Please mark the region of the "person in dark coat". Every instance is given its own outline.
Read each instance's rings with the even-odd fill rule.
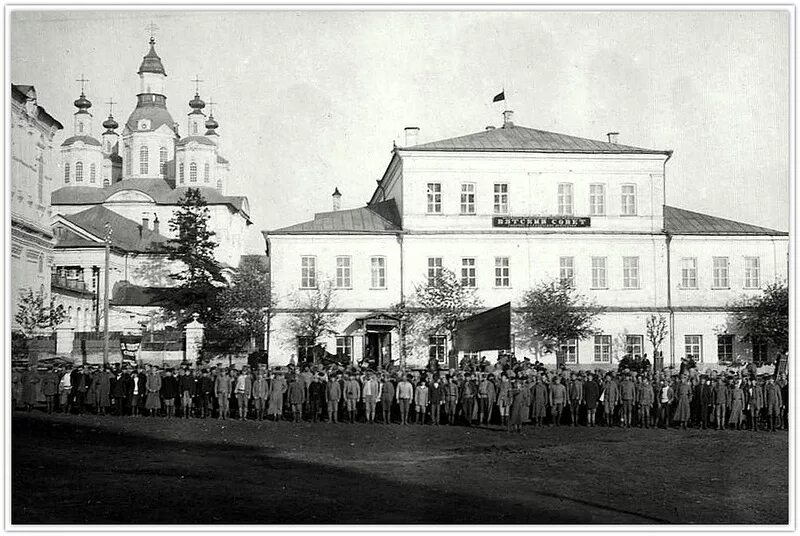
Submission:
[[[204,419],[211,415],[213,409],[214,391],[214,380],[209,373],[208,369],[202,369],[198,387],[199,393],[201,412],[201,417]]]
[[[755,377],[751,377],[748,385],[745,391],[746,399],[746,403],[750,419],[750,427],[752,431],[758,431],[758,422],[761,410],[764,406],[764,399],[762,386],[758,385]]]
[[[57,372],[50,368],[42,377],[41,390],[46,399],[48,413],[52,413],[54,408],[55,399],[58,392],[58,386],[60,379]]]
[[[291,407],[295,423],[301,422],[302,412],[302,407],[306,400],[305,389],[303,385],[299,380],[298,376],[294,375],[288,387],[287,394],[287,401]]]
[[[130,374],[127,368],[118,373],[113,384],[111,393],[113,397],[116,408],[116,412],[118,416],[124,415],[126,407],[128,403],[128,396],[130,389]]]
[[[720,377],[716,386],[713,387],[712,392],[712,404],[714,407],[714,413],[716,420],[717,430],[721,430],[725,429],[725,422],[726,410],[728,403],[728,390],[724,382],[723,378]]]
[[[692,390],[686,377],[682,377],[680,382],[676,391],[677,405],[674,417],[675,420],[679,421],[681,428],[685,430],[690,417],[690,411],[692,395]]]
[[[774,377],[769,377],[767,384],[764,389],[764,396],[765,404],[769,421],[770,430],[774,432],[776,429],[780,415],[784,402],[780,387],[774,383]]]
[[[175,400],[179,395],[179,386],[177,378],[173,374],[172,369],[167,369],[161,381],[160,394],[163,400],[167,418],[170,418],[174,416],[175,404]]]
[[[583,400],[587,410],[587,425],[593,427],[594,427],[597,410],[600,394],[600,386],[593,373],[588,373],[588,380],[583,385]]]
[[[316,423],[320,418],[320,414],[325,397],[325,386],[317,375],[313,375],[311,381],[308,387],[308,397],[310,410],[312,414],[312,422]]]
[[[531,393],[532,407],[532,416],[533,424],[538,427],[543,427],[543,421],[546,415],[549,402],[549,393],[546,385],[541,380],[538,374],[534,376],[534,383],[530,389]]]
[[[523,413],[528,399],[525,395],[518,379],[512,379],[512,386],[508,395],[511,400],[509,421],[508,428],[509,432],[515,431],[521,434]]]
[[[710,379],[706,377],[702,377],[696,392],[699,422],[700,429],[706,429],[709,425],[709,420],[713,407],[713,403],[712,388]]]
[[[27,411],[31,411],[37,400],[37,392],[41,378],[34,366],[30,365],[23,373],[21,378],[23,387],[23,402]]]
[[[654,392],[649,380],[646,378],[640,378],[640,381],[637,385],[637,393],[636,397],[638,406],[638,417],[639,421],[638,426],[640,427],[650,428],[651,424],[652,409],[654,404]]]
[[[440,411],[445,402],[445,388],[437,372],[435,374],[433,380],[429,387],[429,397],[431,408],[431,416],[433,425],[439,426],[441,419],[441,415]]]
[[[180,370],[178,380],[178,390],[181,401],[182,416],[187,419],[192,416],[193,400],[196,394],[196,384],[195,377],[187,370]]]

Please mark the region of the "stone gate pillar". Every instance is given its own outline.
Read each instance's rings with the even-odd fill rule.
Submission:
[[[74,335],[75,329],[72,327],[67,325],[63,325],[55,328],[56,336],[56,346],[55,351],[57,355],[71,355],[73,348]]]
[[[202,345],[204,333],[204,325],[198,322],[199,313],[192,313],[193,320],[185,328],[186,347],[185,356],[185,360],[191,363],[195,363],[199,356],[199,352]]]

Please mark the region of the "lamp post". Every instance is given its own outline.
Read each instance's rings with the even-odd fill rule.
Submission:
[[[110,241],[112,230],[110,223],[106,222],[104,226],[106,230],[105,240],[104,238],[105,246],[104,284],[104,333],[103,362],[104,366],[107,366],[109,361],[109,275],[110,253]]]

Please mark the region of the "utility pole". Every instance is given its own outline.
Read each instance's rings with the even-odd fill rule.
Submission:
[[[110,253],[110,241],[112,230],[110,223],[105,223],[106,232],[105,239],[105,255],[104,278],[104,335],[103,358],[103,364],[107,367],[109,360],[109,275]]]

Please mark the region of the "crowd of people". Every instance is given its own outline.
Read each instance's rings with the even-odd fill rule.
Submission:
[[[526,422],[534,426],[581,426],[743,429],[787,429],[788,380],[786,374],[758,376],[753,369],[701,373],[695,368],[631,371],[573,371],[564,366],[550,371],[538,362],[510,360],[491,365],[483,361],[453,370],[375,371],[354,367],[305,365],[269,370],[263,365],[255,367],[191,366],[164,368],[153,365],[75,366],[52,367],[42,372],[31,366],[12,373],[12,407],[31,410],[43,396],[47,412],[198,418],[347,422],[452,425],[499,425],[519,433]]]

